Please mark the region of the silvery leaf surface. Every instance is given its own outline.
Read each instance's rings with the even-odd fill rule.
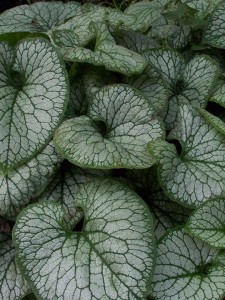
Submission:
[[[31,290],[27,282],[23,277],[17,265],[15,258],[15,249],[12,242],[11,235],[0,232],[0,300],[7,300],[5,299],[13,300],[17,300],[21,299]]]
[[[39,38],[35,39],[25,39],[18,43],[15,49],[10,46],[6,43],[0,43],[0,96],[1,100],[0,117],[0,170],[6,174],[12,169],[21,165],[29,160],[35,155],[48,143],[52,136],[55,129],[62,120],[68,100],[68,81],[64,63],[59,55],[47,40]]]
[[[67,161],[64,161],[53,179],[41,195],[36,199],[39,201],[53,201],[57,202],[61,204],[64,210],[64,219],[68,227],[74,226],[83,216],[81,209],[77,208],[76,197],[82,185],[88,181],[100,177],[105,177],[111,174],[107,171],[87,169],[83,169],[71,164]]]
[[[17,260],[23,273],[28,280],[35,294],[38,298],[47,300],[60,299],[72,300],[76,299],[95,300],[127,300],[144,299],[148,293],[154,262],[155,248],[152,217],[144,201],[125,185],[109,179],[91,181],[82,187],[77,198],[77,205],[83,209],[84,215],[83,231],[75,232],[65,229],[63,218],[64,213],[61,206],[53,202],[45,202],[29,206],[18,217],[13,234],[16,250]]]
[[[213,247],[220,248],[225,248],[225,231],[224,233],[225,215],[224,213],[225,209],[225,198],[219,198],[217,199],[209,200],[202,205],[196,210],[194,212],[190,217],[186,226],[186,228],[189,232],[195,236],[208,244]]]
[[[181,227],[170,232],[162,238],[158,245],[156,262],[156,266],[153,279],[153,292],[152,294],[156,300],[176,300],[174,299],[184,300],[188,299],[195,300],[220,300],[224,298],[225,282],[225,267],[221,264],[218,265],[217,260],[218,250],[210,247],[197,238],[191,236]]]
[[[159,162],[159,177],[160,183],[166,193],[172,200],[180,202],[183,206],[197,207],[207,200],[214,197],[223,195],[225,188],[224,184],[225,176],[224,168],[225,160],[225,151],[224,136],[204,119],[193,106],[187,103],[180,104],[179,119],[176,127],[169,135],[170,139],[179,141],[182,149],[180,154],[178,154],[174,145],[162,141],[149,143],[150,154],[157,157]]]
[[[94,95],[90,104],[88,116],[83,116],[65,121],[58,129],[55,134],[54,139],[55,144],[60,154],[71,162],[82,167],[102,169],[123,168],[147,168],[156,162],[151,158],[146,148],[148,142],[157,139],[164,138],[164,131],[162,123],[155,115],[155,111],[149,104],[139,91],[127,85],[116,84],[103,87]]]
[[[52,28],[59,25],[68,19],[74,16],[81,14],[80,3],[76,2],[63,3],[59,1],[57,2],[52,2],[44,2],[34,3],[31,5],[23,5],[15,7],[2,13],[0,19],[0,34],[4,33],[13,32],[46,32]]]
[[[225,9],[225,4],[223,0],[219,5],[216,6],[216,7],[208,19],[207,25],[206,25],[203,37],[203,42],[208,44],[214,47],[221,48],[223,49],[225,46],[225,40],[224,36],[225,30],[225,12],[224,7]]]
[[[33,158],[29,161],[16,169],[11,170],[7,175],[0,173],[0,215],[5,216],[13,220],[23,208],[42,192],[52,179],[55,173],[59,167],[62,160],[62,158],[56,153],[55,148],[52,143],[49,143],[44,149]]]

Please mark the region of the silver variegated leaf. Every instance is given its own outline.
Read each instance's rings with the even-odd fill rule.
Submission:
[[[193,213],[187,223],[186,228],[190,233],[202,240],[208,244],[213,247],[220,248],[225,248],[225,233],[224,229],[225,219],[225,198],[220,198],[218,199],[210,200],[205,203],[197,209]]]
[[[150,143],[150,153],[159,159],[159,175],[161,186],[170,198],[186,206],[195,207],[201,205],[204,201],[217,196],[223,195],[225,188],[224,184],[225,176],[225,141],[224,136],[205,120],[194,107],[187,103],[180,104],[179,120],[176,128],[169,135],[170,139],[178,140],[182,149],[180,156],[173,145],[163,142],[154,142]]]
[[[45,202],[29,206],[18,217],[14,232],[14,239],[18,262],[36,295],[40,298],[45,300],[62,299],[70,300],[74,299],[97,300],[103,299],[128,300],[143,299],[147,296],[154,263],[154,254],[155,246],[152,217],[145,203],[134,192],[124,185],[116,181],[99,179],[90,182],[83,186],[77,196],[77,205],[84,210],[84,230],[80,232],[67,231],[63,224],[63,210],[61,206],[53,202]]]
[[[208,19],[207,25],[206,25],[203,37],[203,42],[207,43],[214,47],[220,48],[224,48],[225,46],[225,40],[224,36],[225,32],[225,3],[223,0],[215,9],[212,13]]]
[[[11,235],[0,232],[0,300],[14,300],[23,299],[21,298],[31,291],[30,287],[26,281],[23,277],[20,270],[17,265],[15,258],[15,249],[12,242]]]
[[[63,62],[58,54],[47,40],[39,38],[22,40],[14,49],[6,43],[0,43],[0,97],[1,101],[0,116],[0,170],[6,174],[12,169],[20,165],[29,160],[46,145],[51,138],[55,129],[62,120],[68,99],[68,82],[65,67]]]
[[[134,15],[136,18],[136,22],[131,27],[131,29],[136,30],[146,31],[157,19],[159,19],[164,8],[158,1],[150,1],[152,2],[144,1],[139,1],[141,2],[134,3],[128,6],[128,8],[124,12],[130,15]]]
[[[38,201],[52,201],[59,202],[62,206],[64,210],[64,218],[66,225],[70,228],[74,226],[83,216],[82,210],[77,208],[76,199],[76,195],[78,194],[79,190],[83,184],[92,179],[109,175],[109,172],[105,171],[88,169],[86,170],[73,165],[66,161],[64,161],[61,166],[59,170],[54,178],[44,191],[38,198]]]
[[[77,2],[63,3],[59,1],[57,2],[45,2],[35,3],[31,5],[21,5],[6,11],[1,14],[0,21],[0,33],[17,32],[46,32],[52,28],[61,24],[66,20],[74,16],[81,14],[81,5]]]
[[[151,49],[144,51],[143,50],[143,55],[147,61],[157,69],[163,77],[166,83],[170,93],[170,95],[174,95],[174,85],[179,78],[183,71],[185,66],[185,62],[184,59],[181,54],[177,51],[158,48],[159,49]]]
[[[217,261],[218,250],[209,246],[196,238],[187,234],[183,228],[173,230],[163,237],[158,245],[156,263],[153,280],[153,292],[152,294],[156,300],[176,300],[174,299],[184,300],[188,299],[195,300],[218,300],[223,299],[225,287],[225,268],[222,264],[218,264]]]
[[[164,130],[160,121],[155,115],[155,111],[149,104],[139,91],[127,85],[116,84],[103,87],[94,95],[90,104],[88,116],[83,116],[65,121],[57,130],[54,137],[55,144],[60,154],[71,162],[79,166],[90,168],[104,169],[121,168],[146,168],[152,165],[155,161],[147,152],[146,146],[148,142],[157,139],[164,138]]]
[[[151,66],[147,66],[145,70],[142,74],[136,76],[130,77],[126,77],[125,82],[126,83],[133,86],[143,93],[143,94],[146,98],[151,106],[154,107],[157,112],[161,111],[167,107],[168,91],[166,84],[160,73],[155,69]]]
[[[50,143],[38,154],[27,163],[14,170],[12,170],[6,175],[0,173],[0,215],[5,216],[9,218],[15,218],[20,211],[36,197],[42,192],[52,179],[55,173],[59,167],[62,159],[56,152],[54,146]]]

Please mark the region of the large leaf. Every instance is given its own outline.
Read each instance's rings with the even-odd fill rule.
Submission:
[[[1,233],[0,231],[0,300],[16,300],[20,299],[30,291],[28,284],[24,279],[16,263],[15,258],[15,249],[12,243],[11,237],[9,234]]]
[[[160,182],[163,188],[170,198],[180,202],[184,205],[195,207],[201,205],[202,202],[211,198],[222,195],[224,192],[225,168],[225,140],[223,135],[219,132],[202,117],[199,114],[196,109],[189,104],[184,103],[180,105],[180,117],[176,128],[171,133],[169,137],[180,142],[182,150],[179,156],[174,146],[164,142],[155,142],[150,143],[150,153],[159,159],[159,172]]]
[[[74,16],[81,14],[80,4],[76,2],[64,3],[60,2],[45,2],[35,3],[31,5],[24,5],[13,8],[2,13],[0,19],[0,33],[13,32],[45,32],[64,22],[66,20]]]
[[[30,202],[42,192],[51,180],[54,174],[59,167],[62,159],[56,152],[51,142],[50,144],[46,146],[44,150],[43,150],[28,162],[15,170],[11,170],[7,175],[0,174],[0,215],[5,216],[9,218],[15,218],[20,211]]]
[[[87,300],[102,299],[144,299],[148,293],[154,260],[154,241],[152,217],[145,203],[131,190],[124,185],[116,181],[99,179],[88,183],[84,185],[76,199],[77,206],[83,209],[85,218],[82,232],[73,232],[65,229],[63,222],[63,210],[60,205],[52,202],[44,202],[30,206],[23,211],[17,220],[14,233],[14,240],[16,247],[18,262],[24,274],[30,283],[34,292],[39,298],[47,300],[54,299],[83,299]]]
[[[225,32],[225,3],[223,0],[216,8],[210,16],[203,36],[203,40],[204,42],[209,44],[214,47],[223,48],[225,48],[225,36],[224,38]]]
[[[224,229],[225,219],[225,201],[224,197],[219,199],[216,199],[208,201],[201,206],[196,210],[194,212],[191,216],[187,224],[187,228],[190,232],[192,234],[196,236],[213,247],[225,248],[225,233]]]
[[[104,169],[121,168],[146,168],[152,165],[156,161],[147,153],[146,146],[149,141],[165,137],[161,122],[154,114],[154,109],[150,106],[145,98],[135,89],[127,85],[116,84],[103,87],[93,96],[89,109],[89,116],[83,116],[65,121],[58,129],[55,134],[54,140],[59,153],[73,163],[83,167]]]
[[[14,168],[26,162],[45,146],[52,136],[56,127],[61,122],[68,99],[67,77],[64,64],[59,56],[47,40],[41,39],[27,39],[20,42],[17,46],[15,50],[6,43],[0,43],[0,97],[1,101],[0,120],[0,168],[2,172],[8,173],[10,169]]]
[[[218,252],[215,248],[211,248],[199,240],[190,236],[182,229],[177,229],[172,231],[162,239],[158,245],[156,264],[155,273],[153,279],[153,295],[156,300],[176,300],[174,299],[184,300],[188,299],[195,300],[216,300],[223,299],[225,288],[225,267],[216,263],[216,259]]]

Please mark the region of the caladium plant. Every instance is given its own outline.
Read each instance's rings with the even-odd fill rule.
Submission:
[[[225,296],[225,265],[224,260],[225,238],[225,64],[224,54],[225,40],[225,2],[221,0],[146,0],[142,1],[123,1],[121,6],[103,4],[81,3],[73,1],[32,1],[3,12],[0,17],[0,263],[0,300],[145,300],[149,299],[162,300],[222,300]]]

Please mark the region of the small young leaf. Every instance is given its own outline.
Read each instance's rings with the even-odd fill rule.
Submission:
[[[209,200],[201,206],[196,210],[194,212],[191,216],[186,226],[187,230],[192,234],[199,238],[208,244],[213,247],[220,248],[225,248],[225,201],[224,197],[219,199]]]
[[[224,192],[225,168],[225,141],[224,136],[220,133],[203,118],[199,114],[196,109],[186,102],[180,105],[179,121],[176,128],[170,133],[169,138],[180,142],[182,149],[180,156],[178,155],[174,145],[163,142],[154,142],[150,143],[150,153],[159,159],[159,176],[161,185],[170,198],[186,206],[195,207],[201,205],[202,202],[214,197],[222,195]]]
[[[14,247],[12,243],[11,236],[0,232],[0,300],[16,300],[20,299],[24,296],[30,291],[30,287],[23,277],[16,263],[15,258],[15,251]]]
[[[99,179],[90,182],[83,186],[77,196],[77,205],[83,209],[85,218],[84,223],[84,230],[80,232],[74,232],[66,230],[63,224],[63,210],[60,205],[52,202],[45,202],[29,206],[18,217],[14,232],[14,240],[16,247],[17,259],[21,269],[30,283],[35,294],[42,299],[49,300],[65,298],[70,299],[83,299],[87,300],[108,299],[122,300],[133,299],[144,299],[149,291],[149,287],[154,261],[154,238],[152,217],[146,205],[134,192],[124,185],[116,181]]]
[[[19,212],[34,198],[38,196],[45,188],[48,185],[57,169],[59,168],[62,159],[56,152],[51,142],[44,149],[28,162],[15,170],[11,170],[7,175],[0,174],[0,215],[5,216],[11,219],[16,217]]]
[[[17,46],[15,50],[6,43],[0,43],[0,95],[1,99],[0,122],[0,170],[6,174],[12,169],[30,160],[39,150],[45,146],[52,136],[53,132],[62,119],[68,99],[68,87],[67,76],[63,62],[54,49],[46,39],[23,39]]]
[[[182,229],[177,229],[169,232],[159,243],[157,253],[156,266],[153,281],[153,292],[152,294],[156,300],[172,300],[176,299],[183,300],[189,299],[198,300],[218,300],[223,298],[225,287],[225,267],[216,263],[216,257],[219,251],[214,248],[211,248],[196,238],[194,238],[189,235]]]
[[[155,115],[154,110],[148,103],[146,99],[135,89],[127,85],[122,85],[116,84],[103,87],[93,96],[89,109],[89,116],[83,116],[65,121],[58,129],[55,134],[54,139],[57,148],[61,155],[76,165],[83,167],[101,169],[124,168],[146,168],[152,165],[156,161],[147,153],[146,146],[149,141],[164,138],[164,131],[161,123]]]
[[[224,48],[225,46],[225,3],[223,0],[215,9],[210,16],[203,36],[203,42],[209,44],[214,47],[220,48]]]
[[[22,5],[8,10],[1,14],[0,21],[0,33],[13,32],[45,32],[58,25],[62,24],[66,20],[74,16],[81,14],[80,4],[76,2],[65,3],[59,2],[43,2],[35,3],[31,5]]]

